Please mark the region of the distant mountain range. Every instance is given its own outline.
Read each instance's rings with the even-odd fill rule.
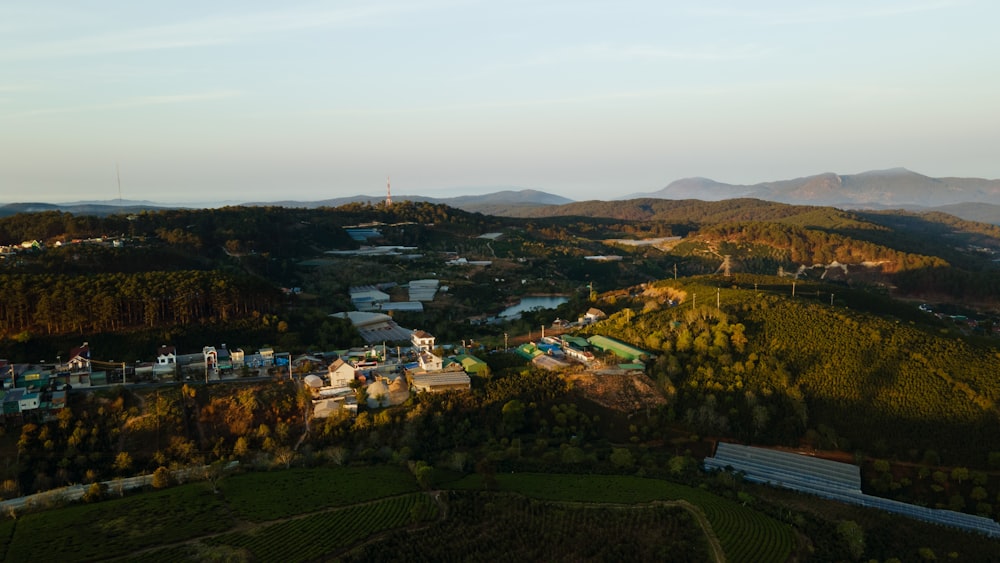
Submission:
[[[709,201],[739,198],[753,198],[792,204],[823,205],[856,208],[928,208],[973,202],[1000,205],[1000,181],[975,178],[934,178],[922,175],[903,168],[896,168],[849,175],[826,173],[800,178],[747,185],[726,184],[705,178],[688,178],[675,181],[657,192],[630,195],[619,199],[651,198],[674,199],[697,199]]]
[[[652,198],[659,199],[716,201],[730,199],[747,198],[801,205],[831,206],[850,209],[904,209],[912,211],[941,211],[967,220],[1000,224],[1000,181],[977,178],[928,177],[903,168],[895,168],[848,175],[825,173],[806,177],[747,185],[728,184],[705,178],[687,178],[674,181],[662,189],[651,193],[635,193],[616,200]],[[558,208],[575,202],[568,198],[533,189],[509,189],[486,194],[440,198],[406,195],[393,196],[396,201],[406,200],[448,205],[465,211],[502,216],[530,216],[565,215]],[[0,206],[0,217],[19,213],[57,210],[78,214],[104,215],[176,208],[204,207],[197,205],[173,205],[144,201],[87,201],[62,204],[18,203]],[[355,202],[376,203],[384,201],[384,196],[357,195],[316,201],[225,202],[230,205],[294,207],[305,208],[336,207]]]
[[[572,199],[536,190],[525,189],[521,190],[505,190],[487,194],[439,198],[405,195],[392,196],[395,201],[410,201],[443,204],[466,211],[494,215],[514,215],[513,211],[522,208],[534,208],[572,203]],[[188,204],[165,204],[146,201],[121,200],[63,203],[13,203],[0,206],[0,217],[23,213],[59,211],[82,215],[105,216],[118,213],[135,213],[171,209],[208,207],[204,205]],[[315,201],[301,201],[291,200],[264,202],[226,202],[226,205],[267,206],[302,208],[337,207],[352,203],[379,203],[385,200],[384,196],[356,195]]]
[[[525,189],[521,190],[505,190],[487,194],[440,198],[405,195],[393,195],[395,201],[410,201],[442,204],[467,211],[487,213],[484,209],[528,206],[533,207],[551,205],[560,205],[574,202],[570,199],[538,190]],[[322,207],[337,207],[351,203],[377,203],[385,201],[385,196],[354,195],[353,196],[306,202],[300,201],[252,202],[243,204],[250,206],[275,206],[313,208]]]

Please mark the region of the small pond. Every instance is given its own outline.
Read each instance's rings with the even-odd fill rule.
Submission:
[[[507,308],[498,315],[501,318],[510,320],[519,318],[521,313],[538,309],[553,309],[564,303],[568,302],[569,298],[562,296],[528,296],[521,298],[519,303]]]

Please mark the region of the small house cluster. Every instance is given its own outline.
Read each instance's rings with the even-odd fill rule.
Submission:
[[[587,338],[566,335],[556,337],[547,336],[536,342],[524,343],[514,351],[540,368],[554,370],[568,367],[575,362],[592,368],[598,362],[594,352],[609,353],[621,361],[616,366],[621,369],[632,369],[643,370],[647,361],[653,357],[649,352],[636,348],[618,340],[600,335],[594,335]]]
[[[359,399],[363,399],[368,408],[380,408],[402,404],[414,393],[470,390],[471,384],[470,375],[485,375],[489,372],[485,362],[465,352],[445,357],[436,352],[435,337],[423,330],[415,330],[410,333],[410,347],[405,351],[413,361],[403,363],[403,349],[397,349],[398,359],[389,360],[384,346],[374,348],[374,357],[367,355],[351,358],[347,350],[328,365],[325,378],[315,375],[308,376],[303,380],[313,395],[314,416],[322,418],[342,410],[357,413]]]

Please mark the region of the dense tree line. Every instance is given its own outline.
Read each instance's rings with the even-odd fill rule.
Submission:
[[[291,456],[291,447],[303,431],[303,399],[295,386],[286,382],[274,382],[264,385],[252,386],[174,387],[135,395],[120,387],[102,392],[75,396],[70,406],[59,411],[55,421],[38,423],[29,422],[15,428],[17,454],[2,471],[3,486],[0,495],[10,497],[74,483],[88,483],[152,471],[161,466],[174,467],[197,466],[220,459],[250,459],[258,454],[278,458]]]
[[[85,276],[0,274],[0,339],[24,333],[52,335],[74,333],[80,334],[117,331],[192,323],[225,322],[273,311],[280,303],[280,294],[273,287],[257,278],[231,275],[216,271],[188,271],[100,274]]]
[[[710,240],[733,242],[745,242],[764,245],[787,252],[788,260],[800,264],[828,264],[834,261],[846,264],[874,263],[879,265],[884,272],[891,273],[906,270],[947,267],[948,263],[938,257],[909,254],[872,243],[825,232],[781,223],[729,223],[707,227],[700,230],[699,235]]]

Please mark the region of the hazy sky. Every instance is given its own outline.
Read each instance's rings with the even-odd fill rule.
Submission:
[[[850,173],[900,166],[931,176],[1000,177],[1000,7],[994,0],[706,1],[330,1],[324,2],[198,1],[146,2],[12,1],[0,3],[0,202],[117,199],[116,164],[124,198],[172,202],[307,200],[384,192],[386,175],[392,175],[393,193],[443,196],[494,191],[502,187],[535,188],[580,200],[654,191],[681,177],[703,176],[730,183],[752,183],[827,172]]]

